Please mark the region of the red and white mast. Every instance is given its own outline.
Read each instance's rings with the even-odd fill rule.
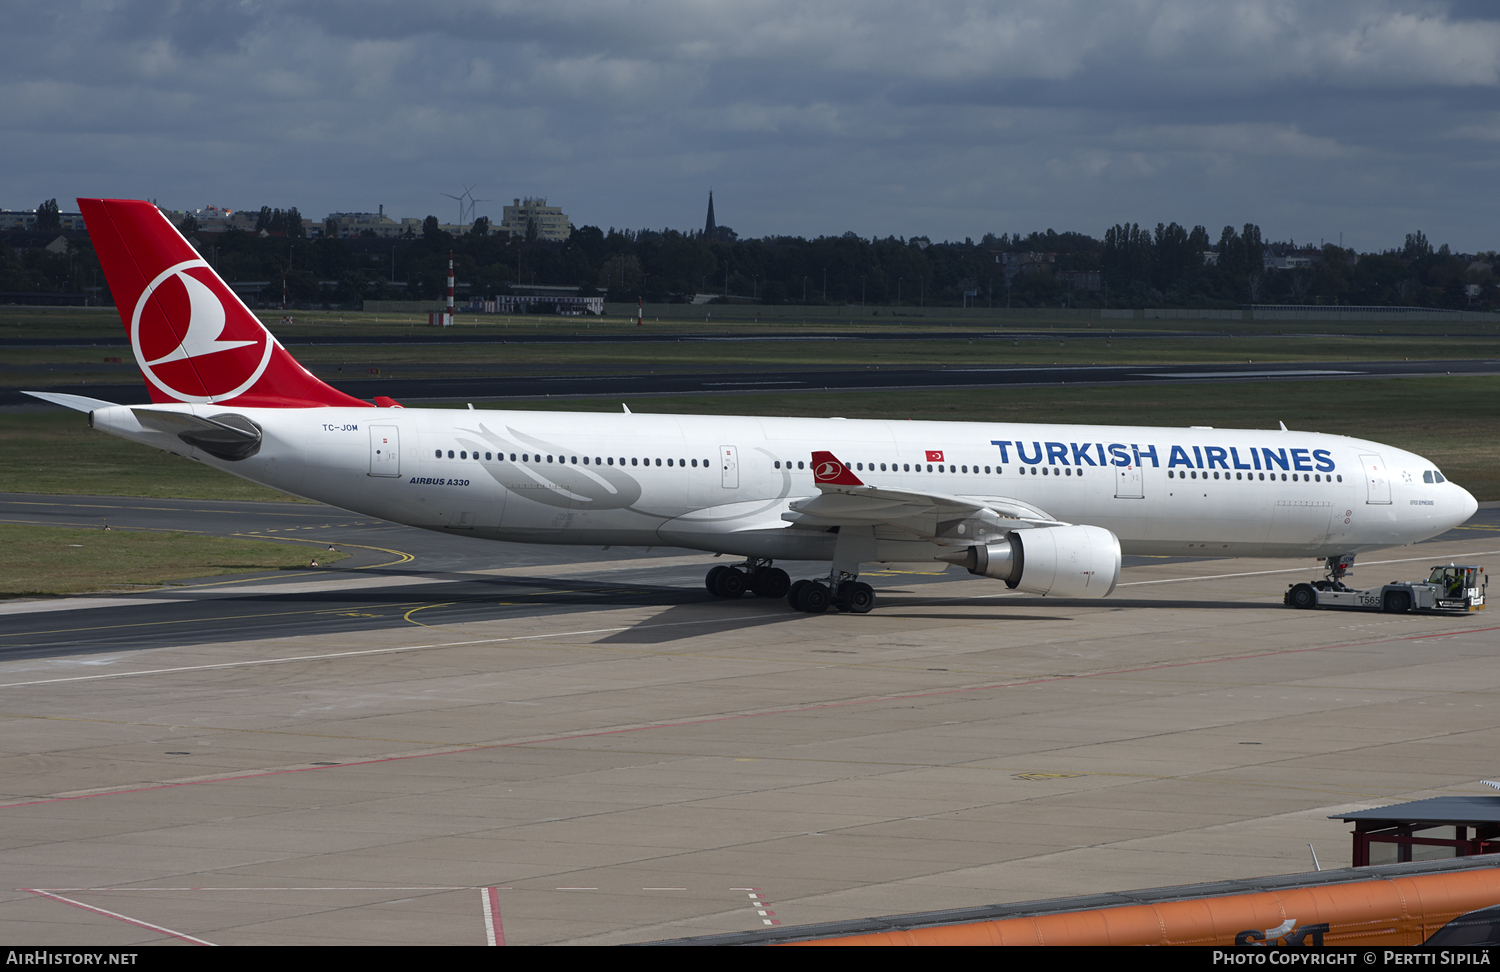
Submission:
[[[451,249],[448,264],[447,289],[447,318],[444,324],[450,326],[454,323],[454,315],[455,308],[454,301],[454,273],[453,254]]]

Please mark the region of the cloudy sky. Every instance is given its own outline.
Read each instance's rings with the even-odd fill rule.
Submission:
[[[456,205],[442,196],[470,185],[492,218],[512,196],[544,195],[580,225],[700,227],[710,186],[720,220],[744,235],[857,233],[955,239],[1052,227],[1100,234],[1115,221],[1261,225],[1266,239],[1337,240],[1366,251],[1394,246],[1415,229],[1460,251],[1500,248],[1495,185],[1500,144],[1500,6],[1468,0],[1069,0],[924,3],[917,0],[615,0],[447,0],[439,5],[363,0],[6,0],[0,7],[0,208],[31,209],[42,199],[97,195],[155,198],[166,208],[296,206],[306,215],[359,210],[456,219]]]

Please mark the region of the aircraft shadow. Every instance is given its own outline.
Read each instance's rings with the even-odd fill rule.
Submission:
[[[758,628],[808,618],[806,614],[794,611],[781,599],[746,599],[731,606],[721,601],[695,600],[691,603],[674,605],[630,628],[601,639],[596,643],[630,645],[663,644],[700,636],[710,630]],[[705,612],[705,608],[710,608],[718,614]],[[742,606],[750,610],[738,610]]]

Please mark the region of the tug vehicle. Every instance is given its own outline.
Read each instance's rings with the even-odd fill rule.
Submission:
[[[1394,581],[1379,587],[1363,590],[1353,589],[1343,583],[1344,574],[1352,562],[1351,558],[1339,563],[1330,563],[1329,576],[1326,580],[1291,584],[1284,596],[1284,603],[1291,607],[1309,609],[1322,607],[1381,611],[1389,613],[1465,613],[1484,609],[1488,579],[1485,567],[1472,565],[1433,566],[1426,581]]]

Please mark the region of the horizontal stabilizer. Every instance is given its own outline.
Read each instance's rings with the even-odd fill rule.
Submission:
[[[58,405],[82,412],[90,412],[96,409],[114,407],[117,403],[72,394],[29,391],[22,391],[23,394]]]
[[[209,417],[198,416],[184,412],[161,410],[145,407],[138,407],[130,409],[142,426],[149,429],[174,435],[180,440],[213,456],[228,461],[237,461],[254,455],[259,451],[262,441],[262,430],[256,423],[236,413],[225,413]]]

